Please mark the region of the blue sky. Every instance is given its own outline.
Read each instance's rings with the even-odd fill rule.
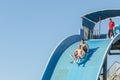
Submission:
[[[120,1],[118,0],[115,1],[111,0],[88,0],[90,1],[82,0],[84,1],[78,0],[74,0],[76,1],[70,0],[59,0],[61,1],[53,0],[1,0],[0,3],[0,80],[40,80],[43,70],[51,53],[60,41],[69,36],[75,34],[79,34],[79,30],[81,27],[81,23],[80,16],[82,16],[85,14],[96,11],[106,9],[120,8],[120,4],[119,6]],[[107,24],[107,20],[101,23],[106,27],[101,28],[104,30],[101,32],[107,33]],[[115,22],[119,22],[118,20]]]

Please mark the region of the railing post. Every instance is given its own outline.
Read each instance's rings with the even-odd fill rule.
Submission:
[[[99,16],[99,31],[98,38],[100,38],[100,34],[101,28],[101,18]]]
[[[103,66],[103,80],[107,80],[107,55],[106,55]]]

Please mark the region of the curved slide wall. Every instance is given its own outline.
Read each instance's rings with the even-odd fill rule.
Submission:
[[[71,36],[63,40],[56,48],[53,52],[52,55],[51,55],[46,67],[41,79],[42,80],[50,80],[52,75],[53,75],[53,72],[56,66],[56,65],[64,51],[70,46],[76,42],[80,41],[83,37],[83,35],[75,35]]]
[[[72,59],[68,56],[74,52],[74,51],[78,46],[80,42],[78,42],[78,40],[80,41],[80,37],[75,37],[77,39],[74,39],[74,37],[71,37],[69,40],[69,37],[67,42],[67,38],[65,41],[62,42],[69,43],[71,44],[67,45],[66,44],[60,47],[61,43],[55,51],[51,58],[50,59],[50,60],[43,75],[42,80],[97,80],[101,69],[103,65],[105,58],[106,54],[109,53],[112,43],[113,44],[120,39],[120,34],[118,34],[115,38],[111,40],[109,39],[103,39],[89,40],[85,42],[88,43],[88,44],[90,48],[89,52],[85,54],[87,55],[82,59],[81,60],[79,64],[73,63],[72,65],[70,62]]]

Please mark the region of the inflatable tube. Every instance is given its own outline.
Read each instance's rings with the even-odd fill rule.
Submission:
[[[114,29],[113,30],[114,35],[118,35],[116,34],[120,33],[120,25],[115,25]]]

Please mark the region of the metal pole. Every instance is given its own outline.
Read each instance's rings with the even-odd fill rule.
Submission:
[[[103,66],[103,80],[107,80],[107,56],[106,54],[105,60]]]
[[[101,18],[99,16],[99,31],[98,38],[100,38],[100,34],[101,28]]]

